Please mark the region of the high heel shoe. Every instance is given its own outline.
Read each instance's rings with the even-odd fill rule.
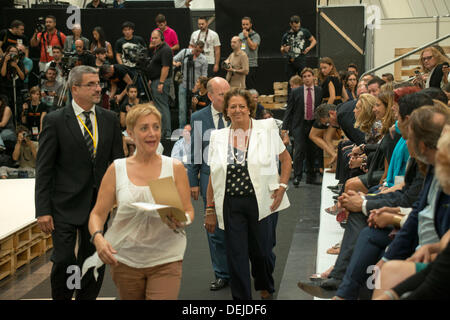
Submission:
[[[332,215],[337,215],[339,211],[339,207],[338,209],[337,205],[335,205],[331,207],[325,209],[326,212]]]

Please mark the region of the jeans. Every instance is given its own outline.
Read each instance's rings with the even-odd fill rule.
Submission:
[[[187,94],[187,88],[180,84],[179,89],[178,95],[179,105],[179,128],[183,129],[187,122],[187,104],[186,100]]]
[[[367,278],[371,275],[370,268],[368,273],[368,267],[376,264],[381,258],[386,248],[392,240],[388,237],[393,228],[378,229],[366,227],[360,233],[352,256],[343,280],[338,289],[336,295],[347,300],[357,300],[360,289],[366,284]]]
[[[156,107],[160,111],[162,118],[162,138],[171,138],[171,118],[169,104],[169,84],[166,80],[163,86],[163,91],[161,94],[158,90],[158,84],[160,83],[159,78],[151,81],[151,91],[152,97]]]
[[[10,141],[14,143],[17,140],[16,135],[13,130],[9,129],[2,129],[0,133],[0,145],[1,147],[5,147],[4,141]]]

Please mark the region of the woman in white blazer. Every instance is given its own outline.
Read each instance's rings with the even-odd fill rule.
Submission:
[[[205,218],[205,227],[209,233],[214,232],[216,225],[216,214],[219,228],[224,229],[228,264],[230,272],[230,283],[233,299],[252,299],[249,265],[249,258],[252,265],[252,274],[255,279],[255,290],[260,290],[262,298],[271,298],[274,291],[274,283],[272,275],[274,266],[270,259],[274,238],[270,218],[271,214],[289,207],[289,201],[285,193],[291,172],[291,158],[282,141],[274,119],[254,120],[256,106],[248,91],[241,89],[233,89],[224,96],[224,115],[226,120],[231,122],[230,127],[213,131],[209,145],[208,160],[211,171],[207,194],[207,208]],[[278,173],[279,160],[281,164],[281,178]]]

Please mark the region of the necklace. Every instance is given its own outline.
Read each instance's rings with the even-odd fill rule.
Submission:
[[[233,141],[234,143],[233,138],[232,131],[235,129],[230,128],[229,139],[229,145],[230,145],[232,149],[231,152],[233,156],[234,160],[236,164],[242,165],[245,163],[247,154],[250,136],[252,128],[252,120],[250,117],[250,126],[248,132],[248,138],[245,144],[245,148],[243,156],[241,161],[238,160],[237,155],[236,153],[236,156],[234,152]]]

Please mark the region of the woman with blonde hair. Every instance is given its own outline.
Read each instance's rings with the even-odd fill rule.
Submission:
[[[381,136],[381,128],[382,124],[381,121],[377,120],[374,113],[373,113],[372,109],[376,102],[376,98],[374,96],[365,93],[360,95],[356,104],[354,111],[356,121],[354,127],[359,129],[365,133],[365,140],[367,144],[377,143]]]
[[[190,191],[187,175],[183,164],[178,160],[159,155],[157,151],[161,136],[161,115],[155,107],[148,104],[135,105],[128,113],[126,120],[128,134],[136,143],[136,153],[130,157],[115,160],[103,177],[96,204],[91,213],[89,221],[89,230],[92,236],[91,240],[95,245],[97,253],[87,259],[83,267],[83,275],[91,267],[95,267],[94,274],[103,263],[111,265],[111,273],[122,300],[153,300],[157,299],[172,300],[177,299],[181,283],[182,263],[186,246],[186,234],[179,229],[185,226],[170,215],[163,221],[156,211],[146,211],[133,206],[134,202],[155,203],[148,185],[149,181],[169,177],[173,178],[188,220],[194,220],[194,211],[190,199]],[[110,227],[104,235],[102,230],[110,211],[117,202],[117,211]]]
[[[425,84],[424,88],[433,87],[440,88],[445,86],[446,83],[448,83],[448,75],[450,59],[444,55],[437,49],[434,47],[428,47],[421,51],[419,60],[421,67],[421,71],[428,74]],[[420,80],[423,81],[423,78]]]

